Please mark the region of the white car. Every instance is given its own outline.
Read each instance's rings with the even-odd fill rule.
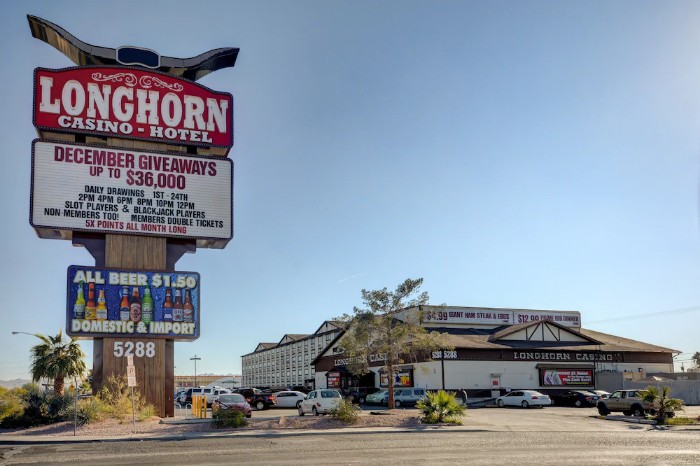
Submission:
[[[305,393],[297,391],[282,391],[275,393],[277,400],[276,408],[298,408],[301,401],[305,399],[306,395]]]
[[[524,408],[527,408],[531,406],[537,406],[539,407],[548,406],[552,404],[550,397],[534,390],[518,390],[507,393],[506,395],[497,398],[496,403],[499,407],[510,406],[520,406]]]
[[[341,394],[337,390],[331,389],[321,389],[312,391],[311,391],[299,405],[298,410],[300,416],[304,416],[306,413],[310,413],[316,416],[326,413],[337,407],[342,400]]]

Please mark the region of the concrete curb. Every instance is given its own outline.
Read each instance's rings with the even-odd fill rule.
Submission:
[[[245,438],[250,437],[271,438],[287,436],[336,435],[358,434],[413,433],[434,432],[438,433],[459,432],[488,432],[488,429],[464,426],[422,426],[413,428],[390,428],[386,427],[342,428],[320,430],[316,429],[283,429],[226,431],[201,433],[201,432],[174,435],[148,434],[141,434],[104,438],[106,437],[35,436],[9,435],[0,437],[0,445],[45,444],[90,443],[105,442],[140,441],[169,441],[193,439],[236,437]]]

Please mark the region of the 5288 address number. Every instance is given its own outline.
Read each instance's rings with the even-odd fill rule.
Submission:
[[[432,358],[435,359],[457,359],[457,351],[452,350],[450,351],[436,351],[432,352]]]
[[[113,351],[116,358],[132,356],[153,358],[155,355],[155,342],[150,342],[146,343],[142,342],[136,342],[136,343],[129,341],[123,342],[119,341],[115,341]]]

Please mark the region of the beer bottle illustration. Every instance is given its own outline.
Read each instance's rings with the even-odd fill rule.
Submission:
[[[183,307],[183,318],[184,322],[194,322],[194,311],[193,306],[191,300],[191,296],[190,291],[188,288],[185,292],[185,299]]]
[[[89,320],[96,320],[96,313],[95,290],[95,286],[94,282],[88,282],[88,298],[85,309],[85,318]]]
[[[171,294],[171,289],[167,287],[165,298],[163,305],[163,321],[169,321],[169,322],[173,321],[173,306]]]
[[[175,301],[173,307],[173,322],[182,322],[184,319],[184,315],[183,304],[181,298],[180,292],[179,288],[174,290],[175,297]]]
[[[151,295],[151,291],[149,286],[144,286],[144,296],[141,303],[141,319],[146,325],[153,321],[153,312],[154,304],[153,299]]]
[[[141,321],[141,301],[139,295],[139,287],[133,287],[132,295],[130,301],[130,317],[132,321],[137,322]]]
[[[124,286],[122,290],[122,299],[120,305],[120,320],[125,321],[130,320],[130,307],[128,287]]]
[[[86,302],[84,296],[83,285],[83,281],[80,281],[78,288],[78,292],[76,300],[74,304],[74,319],[85,319],[85,314]]]
[[[97,301],[96,314],[96,320],[107,320],[108,314],[104,289],[100,289]]]

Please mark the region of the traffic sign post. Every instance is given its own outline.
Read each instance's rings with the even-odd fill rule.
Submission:
[[[127,375],[128,386],[130,387],[131,391],[132,415],[133,433],[136,434],[135,423],[135,415],[134,392],[134,387],[137,385],[136,380],[136,372],[135,367],[133,364],[133,356],[128,356]]]

